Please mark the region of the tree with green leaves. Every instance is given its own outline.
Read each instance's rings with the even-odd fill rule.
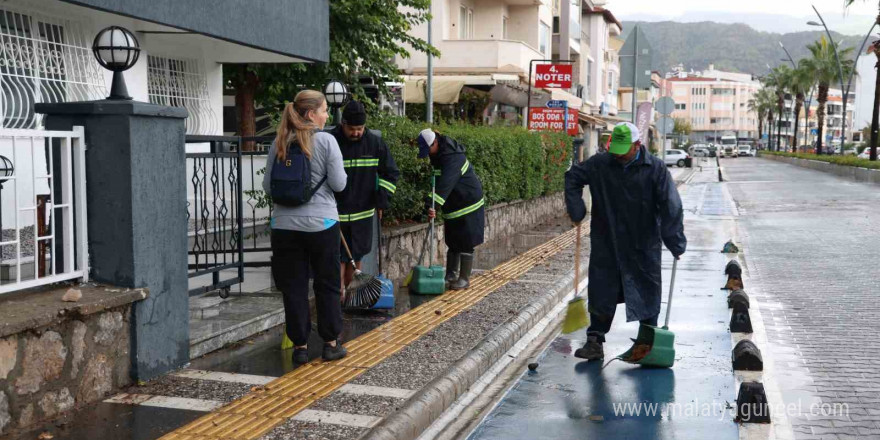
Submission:
[[[784,115],[785,95],[790,92],[789,86],[792,73],[792,69],[783,64],[771,69],[770,74],[763,79],[765,85],[771,86],[776,93],[777,117],[778,119],[776,127],[776,149],[779,150],[781,146],[781,121]]]
[[[880,40],[875,40],[868,49],[868,53],[872,53],[877,57],[878,61],[875,67],[875,92],[874,96],[872,117],[870,141],[870,160],[875,161],[878,157],[877,151],[880,140],[880,111]],[[878,15],[876,18],[876,24],[880,26],[880,2],[878,2]],[[845,0],[845,6],[848,7],[855,3],[856,0]]]
[[[764,130],[764,120],[772,121],[773,117],[773,108],[776,102],[776,94],[772,87],[765,86],[758,90],[748,102],[748,107],[749,111],[754,113],[757,117],[758,125],[758,138],[756,144],[760,143]],[[768,131],[773,131],[769,128],[773,126],[768,124]],[[768,139],[771,137],[768,134]]]
[[[224,78],[230,87],[235,88],[236,108],[239,120],[239,130],[242,136],[253,136],[255,131],[255,106],[259,105],[274,113],[281,109],[286,102],[292,101],[297,92],[304,89],[320,90],[331,78],[345,82],[356,96],[363,98],[364,91],[359,81],[360,77],[370,77],[377,83],[381,94],[387,92],[386,83],[399,79],[395,56],[409,58],[410,51],[428,53],[438,56],[439,52],[425,41],[412,35],[412,28],[428,20],[430,0],[334,0],[329,3],[329,40],[330,50],[329,63],[256,64],[224,65]]]
[[[804,106],[806,94],[811,90],[815,82],[810,70],[803,60],[800,60],[797,67],[790,72],[789,79],[789,89],[795,98],[794,114],[795,118],[794,122],[793,147],[793,152],[797,152],[800,113]],[[807,109],[807,116],[809,113],[809,109]],[[804,121],[808,121],[808,116]]]
[[[840,70],[834,48],[823,35],[819,40],[808,46],[812,58],[804,59],[804,64],[818,84],[818,102],[817,117],[818,127],[817,131],[816,154],[822,154],[825,115],[829,89],[832,84],[839,83],[841,70],[844,77],[848,77],[854,68],[854,61],[850,58],[854,48],[837,49],[840,61]]]

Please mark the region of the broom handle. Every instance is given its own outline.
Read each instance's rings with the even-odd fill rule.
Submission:
[[[678,258],[674,258],[673,264],[670,283],[669,298],[668,298],[666,314],[664,327],[668,328],[670,318],[672,301],[675,279],[677,268]]]
[[[378,248],[378,273],[382,275],[382,243],[381,222],[381,218],[377,217],[376,221],[377,221]]]
[[[435,252],[434,227],[434,223],[435,219],[431,217],[430,222],[430,246],[429,262],[428,267],[432,266],[433,259],[433,255]],[[431,181],[432,185],[431,209],[435,210],[435,177],[432,170],[432,177]],[[436,216],[436,210],[435,212],[435,218]]]
[[[576,227],[576,244],[575,255],[574,282],[574,286],[575,296],[577,296],[579,292],[578,288],[579,286],[579,274],[580,264],[581,242],[581,223],[579,222]]]
[[[352,266],[357,270],[357,268],[353,259],[353,257],[342,232],[340,230],[340,236],[348,257],[349,257],[349,261]]]

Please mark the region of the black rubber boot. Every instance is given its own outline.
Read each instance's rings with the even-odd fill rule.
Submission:
[[[293,362],[295,367],[305,364],[309,362],[308,352],[307,348],[294,348],[293,353]]]
[[[460,258],[461,254],[450,250],[451,251],[447,251],[446,260],[446,267],[445,280],[447,284],[451,284],[458,279],[458,271],[460,262]]]
[[[594,336],[589,336],[586,344],[581,348],[576,350],[574,354],[575,357],[588,360],[599,360],[604,359],[603,343],[598,340],[598,337]]]
[[[325,343],[323,348],[322,357],[324,361],[331,361],[341,359],[347,355],[347,350],[342,346],[341,341],[337,340],[335,346]]]
[[[469,288],[469,280],[473,266],[473,253],[460,253],[460,271],[458,279],[450,284],[450,288],[454,290],[461,290]]]

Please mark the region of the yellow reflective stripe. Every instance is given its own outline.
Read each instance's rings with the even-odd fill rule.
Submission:
[[[344,160],[343,163],[344,167],[348,168],[349,167],[370,167],[379,165],[379,159],[378,158],[374,159],[356,159]]]
[[[396,185],[386,180],[379,178],[378,181],[378,185],[393,194],[396,192]]]
[[[370,209],[372,210],[364,211],[359,213],[349,214],[340,214],[338,219],[342,222],[351,222],[360,220],[372,217],[375,213],[375,209]]]
[[[436,203],[437,203],[440,205],[446,204],[445,203],[445,199],[435,193],[433,193],[432,196]]]
[[[453,212],[448,214],[444,214],[443,217],[445,219],[452,219],[460,217],[471,213],[477,210],[485,204],[485,199],[481,199],[480,201],[472,205],[462,209]]]
[[[466,159],[465,163],[464,164],[461,169],[461,174],[464,175],[468,169],[469,165],[470,165],[468,160]]]

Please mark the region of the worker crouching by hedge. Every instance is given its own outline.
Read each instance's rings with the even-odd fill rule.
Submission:
[[[437,186],[433,194],[433,204],[443,210],[445,244],[448,246],[447,256],[446,280],[452,290],[459,290],[469,288],[469,279],[472,271],[475,247],[484,242],[485,212],[482,184],[465,154],[465,147],[450,138],[434,132],[430,129],[425,129],[418,136],[419,158],[430,158]],[[437,215],[430,198],[426,202],[429,219]]]

